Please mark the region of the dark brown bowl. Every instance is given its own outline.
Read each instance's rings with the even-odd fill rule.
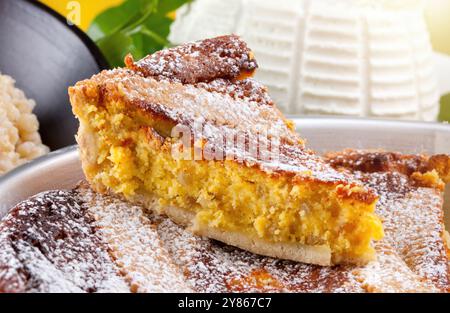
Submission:
[[[35,100],[37,104],[35,110],[40,123],[40,132],[44,143],[54,150],[73,144],[78,123],[72,114],[67,92],[67,88],[78,81],[89,77],[107,67],[107,63],[101,53],[88,36],[75,26],[69,26],[65,18],[46,6],[36,1],[14,0],[0,0],[0,72],[13,77],[17,81],[16,86],[24,91],[27,97]]]

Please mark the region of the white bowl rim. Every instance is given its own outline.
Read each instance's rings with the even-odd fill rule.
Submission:
[[[74,145],[53,151],[43,156],[37,158],[14,169],[3,175],[0,179],[0,190],[4,184],[7,184],[10,179],[22,173],[32,169],[40,165],[42,165],[48,162],[52,162],[56,159],[62,157],[67,157],[67,155],[76,152],[78,153],[78,145]]]

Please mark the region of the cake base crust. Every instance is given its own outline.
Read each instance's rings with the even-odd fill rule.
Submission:
[[[325,266],[331,266],[331,250],[326,246],[315,246],[296,243],[277,243],[264,241],[258,238],[252,238],[244,234],[237,232],[222,231],[219,229],[201,225],[195,222],[195,214],[172,206],[168,206],[163,209],[164,213],[176,223],[187,228],[195,234],[220,241],[253,253],[281,259],[287,259],[300,262]]]

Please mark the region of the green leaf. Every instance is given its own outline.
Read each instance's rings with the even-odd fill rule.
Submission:
[[[124,27],[131,17],[133,17],[137,14],[141,14],[142,0],[130,0],[123,2],[123,4],[106,10],[98,15],[93,21],[90,26],[87,32],[90,37],[95,41],[96,41],[119,30]]]
[[[190,0],[126,0],[121,5],[107,10],[99,14],[92,23],[88,31],[89,36],[96,42],[112,67],[123,65],[123,57],[128,53],[132,53],[135,58],[139,59],[145,56],[170,45],[168,38],[173,20],[167,16],[169,12],[174,11],[182,5],[192,1]]]
[[[132,37],[121,32],[118,32],[106,37],[99,40],[97,44],[103,53],[107,60],[110,65],[114,67],[123,65],[123,61],[125,56],[129,53],[136,52],[137,48],[134,43]]]
[[[159,0],[127,0],[121,5],[108,9],[97,16],[91,24],[88,30],[88,35],[95,41],[96,41],[106,36],[122,30],[134,23],[139,24],[146,20],[146,15],[149,15],[156,11],[158,6]]]
[[[135,51],[132,53],[134,58],[139,59],[140,59],[146,56],[143,51],[144,51],[144,42],[145,40],[144,35],[143,35],[140,33],[136,33],[131,36],[132,40],[133,40],[133,44],[135,48]]]
[[[163,47],[167,45],[169,43],[165,38],[145,27],[141,30],[141,32],[147,39],[148,40],[152,41],[162,46]]]
[[[177,9],[183,5],[189,3],[193,1],[191,0],[160,0],[159,3],[158,8],[158,12],[161,14],[166,15],[166,14],[176,10]]]
[[[439,120],[442,121],[450,122],[450,94],[445,94],[447,95],[442,96],[440,102],[440,111]]]
[[[162,37],[166,38],[169,37],[171,24],[173,23],[173,20],[166,16],[160,15],[155,15],[150,18],[146,20],[145,25],[146,29],[152,30],[152,31],[157,33]]]

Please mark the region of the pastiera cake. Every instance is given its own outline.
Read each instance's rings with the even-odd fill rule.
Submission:
[[[147,212],[143,207],[132,205],[114,195],[102,195],[91,190],[85,183],[73,190],[44,192],[17,205],[0,223],[0,292],[222,292],[446,292],[450,291],[448,257],[443,237],[444,227],[442,220],[442,192],[436,187],[418,186],[410,173],[422,173],[423,166],[411,161],[411,157],[378,152],[347,151],[329,156],[329,162],[339,170],[350,171],[368,185],[373,187],[380,196],[376,211],[383,220],[386,236],[376,244],[377,259],[364,266],[345,265],[324,267],[260,256],[207,239],[193,235],[167,218]],[[427,168],[435,168],[430,162],[419,162]],[[402,166],[408,164],[408,172]]]
[[[84,172],[93,189],[99,192],[114,192],[135,203],[141,203],[202,235],[263,255],[323,265],[343,263],[365,263],[376,258],[372,242],[383,237],[381,221],[373,213],[377,198],[376,194],[346,173],[336,171],[305,147],[303,140],[295,132],[292,123],[284,118],[269,97],[265,88],[249,78],[257,67],[252,53],[238,36],[225,36],[188,44],[156,53],[135,63],[129,55],[126,59],[127,69],[117,69],[103,72],[77,84],[69,90],[73,111],[80,121],[78,140]]]

